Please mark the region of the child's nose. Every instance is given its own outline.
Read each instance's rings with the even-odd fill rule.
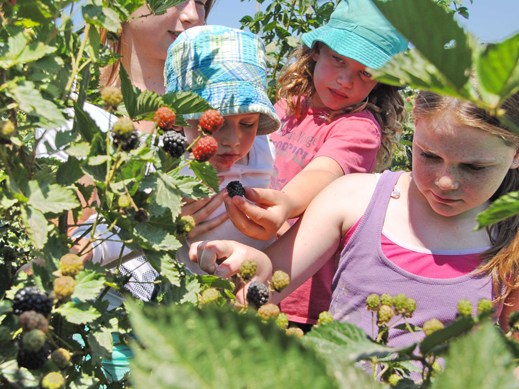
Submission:
[[[459,182],[450,174],[443,174],[435,180],[435,184],[442,190],[455,190],[459,188]]]
[[[347,88],[352,88],[353,86],[353,76],[352,72],[348,69],[342,72],[341,72],[337,80],[337,81],[342,87]]]
[[[197,10],[195,0],[189,0],[178,6],[180,12],[179,19],[182,24],[193,25],[199,22],[199,15]]]
[[[224,125],[224,127],[217,131],[215,136],[221,137],[219,143],[227,147],[232,148],[237,147],[240,143],[240,132],[239,134],[240,129],[231,124],[227,124],[229,125]]]

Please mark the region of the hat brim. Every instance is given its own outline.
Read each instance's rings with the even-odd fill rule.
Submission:
[[[391,56],[369,41],[351,31],[335,28],[327,25],[302,35],[302,39],[305,45],[311,48],[316,41],[324,43],[331,49],[340,55],[354,60],[369,68],[377,69],[385,65],[390,60]]]
[[[247,86],[242,82],[237,83],[236,88],[233,88],[233,83],[224,82],[226,83],[215,83],[191,90],[206,100],[212,107],[218,107],[218,111],[224,116],[251,113],[261,113],[256,136],[269,134],[278,130],[281,124],[273,106],[263,89],[259,89],[252,84]],[[196,113],[184,115],[184,119],[199,119],[203,113]],[[229,96],[234,96],[230,101]]]

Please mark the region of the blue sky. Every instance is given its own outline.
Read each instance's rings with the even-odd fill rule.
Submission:
[[[468,20],[459,18],[461,24],[469,31],[474,34],[483,42],[494,42],[502,40],[511,36],[519,32],[519,0],[474,0],[472,5],[469,0],[464,3],[468,9],[470,16]],[[217,0],[216,5],[208,19],[208,24],[218,24],[237,28],[241,27],[239,21],[244,15],[253,15],[256,10],[256,2],[252,0],[246,0],[242,2],[239,0]],[[264,11],[271,0],[266,0],[261,6],[261,10]]]

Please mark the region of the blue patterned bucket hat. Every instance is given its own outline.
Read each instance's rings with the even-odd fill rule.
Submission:
[[[188,91],[193,92],[207,100],[212,107],[219,110],[223,116],[247,113],[260,113],[257,135],[265,135],[276,131],[280,126],[280,121],[268,97],[266,79],[267,73],[265,47],[263,41],[254,34],[240,30],[221,26],[203,26],[191,28],[183,32],[169,48],[165,67],[166,89],[168,93]],[[202,113],[183,115],[187,119],[199,119],[201,114]]]
[[[389,61],[392,56],[406,50],[409,44],[389,22],[378,9],[371,0],[343,0],[332,14],[329,23],[301,36],[303,41],[309,48],[317,41],[324,43],[339,55],[352,59],[370,68],[379,68]]]

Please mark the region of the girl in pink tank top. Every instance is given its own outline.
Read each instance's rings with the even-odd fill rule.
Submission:
[[[413,172],[385,172],[379,179],[373,174],[353,174],[342,177],[325,188],[312,202],[299,222],[263,253],[228,240],[192,244],[190,255],[192,260],[199,260],[201,268],[208,268],[226,258],[216,269],[215,276],[228,277],[237,272],[243,259],[254,259],[258,264],[257,280],[266,282],[273,270],[283,270],[291,276],[293,282],[280,294],[274,293],[270,298],[275,304],[288,295],[317,271],[328,258],[341,247],[340,259],[332,284],[333,293],[330,310],[336,320],[348,321],[362,328],[371,336],[371,313],[365,309],[366,299],[371,293],[396,295],[402,293],[416,300],[416,310],[409,322],[418,326],[434,318],[446,323],[455,319],[458,300],[467,299],[475,305],[479,299],[486,298],[494,302],[500,326],[506,331],[508,315],[519,308],[519,270],[517,266],[519,215],[500,221],[484,229],[474,230],[477,215],[484,211],[500,196],[519,189],[519,136],[486,112],[470,103],[428,92],[419,92],[414,111]],[[519,127],[519,92],[509,98],[503,106],[507,119]],[[408,332],[396,331],[389,337],[389,345],[397,347],[413,343],[414,339]]]

